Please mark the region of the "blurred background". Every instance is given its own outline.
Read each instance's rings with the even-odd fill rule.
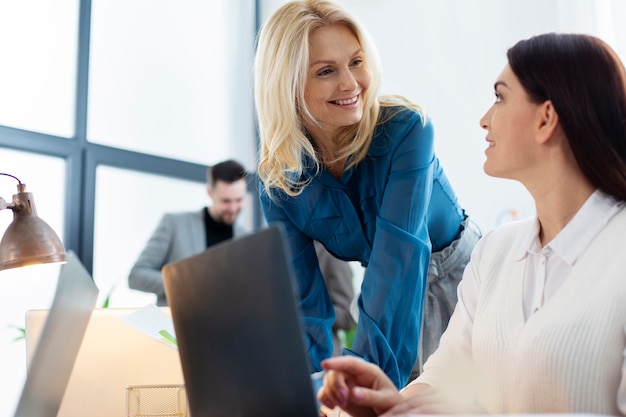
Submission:
[[[252,64],[257,28],[284,0],[0,0],[0,171],[17,176],[34,195],[39,215],[61,236],[66,247],[79,255],[100,289],[100,306],[107,300],[110,307],[140,307],[155,301],[152,295],[127,289],[127,273],[164,212],[194,209],[207,204],[204,192],[204,174],[206,167],[227,158],[237,158],[253,173],[257,148],[252,91]],[[477,122],[493,101],[493,82],[506,63],[506,49],[522,38],[549,31],[590,33],[601,37],[626,59],[626,1],[616,0],[337,0],[363,22],[377,44],[383,65],[383,92],[400,94],[422,105],[435,124],[437,152],[464,207],[485,232],[507,221],[532,215],[534,211],[526,191],[517,183],[487,177],[482,170],[486,135]],[[59,266],[41,266],[0,273],[0,404],[0,417],[11,416],[26,373],[25,345],[20,337],[26,309],[50,307]],[[243,222],[252,230],[262,224],[252,183]],[[0,176],[0,194],[7,202],[16,191],[16,180]],[[4,231],[13,217],[10,210],[0,211],[0,231]]]

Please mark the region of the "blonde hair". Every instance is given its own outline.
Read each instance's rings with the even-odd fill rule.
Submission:
[[[317,123],[305,104],[304,93],[309,63],[309,36],[318,28],[337,24],[344,25],[354,33],[364,52],[364,60],[372,75],[372,82],[363,97],[365,111],[362,120],[357,124],[340,129],[336,132],[335,141],[338,147],[338,159],[348,158],[347,168],[354,166],[366,156],[378,119],[381,106],[398,105],[397,100],[378,99],[382,76],[376,48],[357,20],[337,5],[327,0],[296,0],[285,4],[274,13],[263,26],[259,35],[254,67],[255,101],[260,140],[258,175],[269,195],[273,189],[279,189],[291,196],[299,195],[311,179],[302,176],[305,169],[314,167],[317,173],[322,164],[315,149],[308,137],[302,121]],[[303,166],[309,160],[313,166]]]

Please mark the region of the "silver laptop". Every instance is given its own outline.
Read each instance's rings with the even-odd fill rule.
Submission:
[[[54,298],[37,347],[31,358],[24,387],[14,413],[14,417],[56,417],[88,323],[97,300],[98,290],[90,275],[73,253],[69,251],[67,264],[62,265]]]
[[[309,360],[304,347],[304,341],[295,299],[291,265],[288,261],[282,230],[279,226],[272,226],[259,232],[212,247],[200,254],[164,266],[163,271],[166,294],[173,319],[191,415],[206,417],[229,416],[318,417],[317,405],[309,371]]]

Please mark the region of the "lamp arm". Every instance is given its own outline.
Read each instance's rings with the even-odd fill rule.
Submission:
[[[11,203],[7,203],[7,202],[4,198],[0,197],[0,210],[7,209],[12,209],[12,210],[24,208],[20,204],[16,204],[15,200]],[[11,174],[5,173],[1,173],[0,171],[0,176],[6,176],[10,177],[14,179],[18,182],[18,193],[21,192],[25,192],[25,184],[22,183],[19,178]]]
[[[0,197],[0,210],[7,209],[11,209],[15,208],[15,204],[13,203],[7,203],[7,202],[4,198]]]

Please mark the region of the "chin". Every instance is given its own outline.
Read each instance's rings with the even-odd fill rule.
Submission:
[[[496,178],[513,180],[517,180],[511,174],[506,171],[499,170],[491,168],[491,169],[487,166],[485,165],[483,169],[485,173],[486,174],[491,177]]]
[[[501,178],[502,176],[498,174],[498,171],[489,165],[488,161],[486,161],[483,166],[483,170],[488,176],[497,178]]]

